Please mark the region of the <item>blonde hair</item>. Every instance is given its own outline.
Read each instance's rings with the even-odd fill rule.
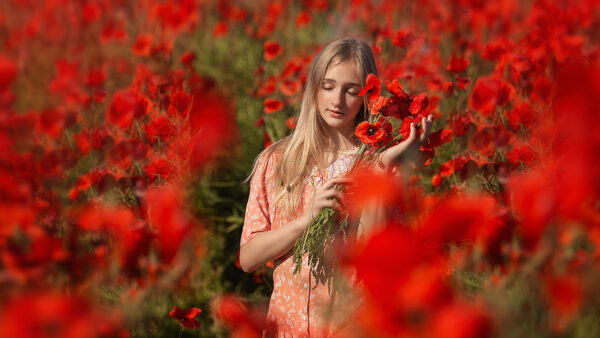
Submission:
[[[333,41],[321,50],[312,61],[308,73],[303,97],[296,127],[292,134],[283,138],[266,149],[257,157],[250,178],[256,170],[256,164],[260,158],[268,159],[276,151],[280,156],[277,162],[276,169],[275,191],[277,195],[276,200],[280,212],[287,216],[293,215],[298,206],[305,182],[311,172],[312,168],[316,166],[318,171],[323,172],[327,165],[324,150],[331,149],[332,145],[326,134],[327,125],[318,112],[317,101],[317,96],[326,72],[329,66],[347,61],[355,62],[361,81],[361,86],[364,87],[366,78],[369,73],[378,74],[374,55],[369,45],[362,41],[351,38],[344,38]],[[364,103],[357,116],[357,122],[366,120],[368,112],[366,108],[366,95]]]

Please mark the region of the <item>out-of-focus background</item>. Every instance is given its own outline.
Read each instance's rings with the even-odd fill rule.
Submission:
[[[445,130],[429,164],[409,172],[405,185],[391,186],[366,176],[363,198],[388,197],[386,201],[403,212],[403,216],[344,255],[343,264],[357,272],[363,303],[337,335],[347,337],[397,336],[498,337],[600,336],[598,283],[600,279],[600,72],[599,68],[600,4],[596,1],[504,1],[446,0],[442,1],[310,0],[297,1],[3,0],[0,5],[0,337],[167,337],[259,336],[272,287],[272,264],[244,274],[236,261],[248,192],[245,181],[260,150],[293,131],[309,63],[322,46],[340,37],[357,37],[371,45],[376,55],[384,95],[387,81],[397,80],[409,96],[427,95],[426,111],[435,116],[434,130]]]

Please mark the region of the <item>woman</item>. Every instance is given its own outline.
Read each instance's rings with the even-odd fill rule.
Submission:
[[[274,286],[267,318],[271,326],[268,333],[280,337],[322,336],[334,329],[335,323],[328,323],[326,313],[331,306],[332,298],[326,285],[315,282],[305,259],[300,273],[295,275],[290,250],[321,209],[328,207],[340,209],[344,196],[333,186],[350,183],[351,179],[341,176],[349,170],[359,144],[354,132],[357,124],[366,119],[366,98],[358,95],[369,73],[378,74],[373,53],[370,47],[362,41],[347,38],[334,41],[321,50],[310,65],[297,125],[293,133],[270,146],[257,157],[251,176],[250,193],[240,245],[240,263],[244,271],[249,272],[270,261],[275,261],[273,274]],[[385,170],[392,167],[397,158],[415,143],[415,130],[411,125],[411,138],[389,149],[380,158]],[[422,141],[427,137],[432,122],[430,117],[423,125]],[[365,222],[367,226],[376,222]]]

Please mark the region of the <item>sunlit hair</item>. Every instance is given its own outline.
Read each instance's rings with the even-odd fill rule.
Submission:
[[[327,151],[335,150],[331,140],[327,136],[326,130],[327,126],[325,122],[318,112],[317,101],[317,96],[322,86],[322,82],[329,66],[348,61],[355,62],[361,81],[361,87],[365,86],[366,77],[370,72],[378,76],[374,55],[369,45],[362,41],[351,38],[343,38],[332,42],[322,49],[312,61],[308,73],[304,93],[296,127],[292,134],[271,145],[259,155],[250,176],[254,173],[258,161],[262,158],[266,159],[274,153],[280,154],[276,167],[275,188],[278,211],[287,216],[293,215],[299,203],[306,181],[315,165],[319,172],[324,172],[327,166],[326,159]],[[357,123],[366,119],[367,107],[366,95],[363,106],[357,115]]]

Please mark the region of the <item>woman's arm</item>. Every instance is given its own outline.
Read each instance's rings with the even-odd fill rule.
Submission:
[[[244,272],[251,272],[260,266],[270,261],[272,261],[282,256],[292,248],[296,240],[303,234],[304,230],[309,224],[310,220],[303,216],[292,221],[278,228],[272,230],[261,232],[248,242],[240,247],[239,262]]]
[[[339,201],[343,199],[343,193],[333,188],[337,184],[345,184],[351,182],[352,178],[342,177],[337,177],[327,181],[315,191],[314,195],[306,209],[305,213],[298,218],[289,222],[278,228],[261,232],[249,241],[241,246],[239,260],[243,271],[250,272],[254,270],[263,264],[276,259],[282,256],[292,248],[295,242],[303,233],[306,228],[311,224],[314,217],[319,214],[320,210],[327,207],[342,210]]]

